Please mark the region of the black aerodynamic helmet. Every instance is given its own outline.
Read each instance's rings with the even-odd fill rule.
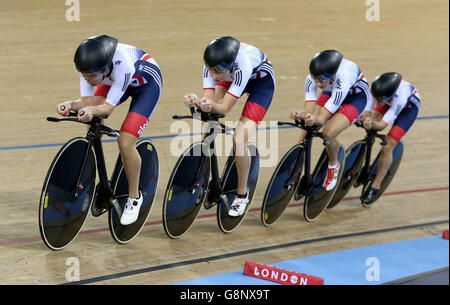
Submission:
[[[74,56],[74,61],[76,70],[83,73],[94,73],[99,72],[103,73],[111,66],[114,53],[118,43],[118,39],[105,35],[97,35],[89,38],[83,41],[78,47]]]
[[[374,80],[371,85],[371,92],[374,98],[380,98],[383,100],[390,100],[397,90],[400,84],[402,79],[402,75],[398,73],[394,72],[387,72],[389,73],[384,73],[378,76]]]
[[[343,58],[343,54],[336,50],[324,50],[324,51],[317,53],[312,59],[309,67],[310,73],[313,78],[319,78],[324,81],[331,79],[337,72],[341,62]]]
[[[226,36],[215,39],[209,43],[204,52],[203,58],[206,66],[210,69],[219,72],[224,72],[231,69],[234,62],[235,62],[240,46],[240,42],[236,39],[230,36]]]

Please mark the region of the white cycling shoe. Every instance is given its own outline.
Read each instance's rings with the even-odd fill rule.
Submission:
[[[232,217],[238,217],[242,215],[245,211],[248,203],[249,201],[248,197],[248,193],[247,191],[246,198],[239,198],[236,196],[229,210],[228,215]]]
[[[140,197],[136,199],[137,198],[128,198],[123,212],[122,215],[120,222],[123,225],[129,225],[135,222],[137,219],[139,215],[139,211],[141,206],[143,202],[143,197],[141,191],[140,193]]]

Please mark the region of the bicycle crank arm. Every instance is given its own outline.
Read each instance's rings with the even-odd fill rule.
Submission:
[[[118,203],[117,199],[110,199],[110,203],[115,210],[119,217],[120,219],[122,216],[122,212]]]
[[[225,194],[221,194],[220,197],[220,198],[224,203],[226,205],[227,211],[230,209],[230,205],[227,197]]]

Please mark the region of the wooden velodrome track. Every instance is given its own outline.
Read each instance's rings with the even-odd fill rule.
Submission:
[[[66,284],[67,258],[74,257],[80,261],[80,280],[100,284],[167,284],[219,273],[242,269],[246,259],[265,264],[339,250],[440,234],[449,224],[449,163],[448,6],[447,0],[419,1],[381,0],[380,22],[368,22],[365,17],[368,7],[363,0],[341,1],[267,1],[263,0],[197,1],[128,0],[92,1],[80,0],[80,22],[67,22],[65,0],[43,1],[22,0],[0,2],[1,43],[0,48],[0,138],[0,203],[3,211],[0,226],[0,284]],[[316,222],[308,223],[303,219],[302,207],[294,204],[273,227],[265,228],[260,221],[261,200],[274,167],[264,167],[260,169],[259,185],[251,210],[242,224],[231,234],[222,234],[216,223],[215,210],[201,211],[201,217],[181,239],[171,240],[165,235],[161,221],[161,207],[167,181],[177,157],[169,149],[173,137],[157,137],[171,134],[171,115],[188,113],[182,105],[182,95],[192,91],[202,94],[202,50],[211,39],[228,34],[260,48],[269,55],[276,72],[277,88],[274,100],[266,116],[266,121],[286,120],[290,109],[303,106],[304,84],[309,60],[319,49],[336,48],[358,64],[370,82],[381,72],[398,71],[421,91],[422,107],[418,120],[405,138],[405,152],[401,166],[386,195],[370,208],[363,208],[357,199],[361,188],[352,190],[344,201],[335,208],[327,211]],[[121,246],[113,241],[107,228],[107,217],[88,218],[81,235],[65,250],[53,253],[40,241],[38,225],[38,202],[45,174],[60,145],[70,138],[85,134],[85,127],[69,123],[48,123],[44,117],[55,114],[56,103],[78,97],[79,89],[72,62],[75,47],[86,37],[103,33],[116,37],[122,42],[137,46],[148,52],[157,60],[163,73],[164,89],[160,102],[143,137],[153,137],[160,155],[160,173],[157,197],[147,225],[133,243]],[[278,160],[296,141],[296,129],[281,129],[278,134]],[[107,125],[119,129],[129,107],[125,102],[107,121]],[[341,142],[346,147],[364,135],[362,130],[352,127],[341,136]],[[112,170],[118,151],[117,144],[109,142],[104,145],[108,170]],[[228,116],[227,120],[237,120],[245,99],[241,99]],[[314,143],[313,155],[315,161],[322,148],[318,141]]]

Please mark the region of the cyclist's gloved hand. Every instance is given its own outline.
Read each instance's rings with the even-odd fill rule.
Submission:
[[[77,117],[79,121],[84,122],[88,122],[92,120],[93,116],[93,114],[92,107],[88,106],[89,107],[82,108],[78,113],[78,117]]]
[[[373,120],[369,117],[368,117],[364,120],[363,124],[364,128],[368,130],[371,130],[373,126],[372,121]]]
[[[183,99],[184,102],[187,107],[192,107],[198,102],[198,98],[196,94],[192,93],[188,93],[190,94],[185,95]]]
[[[70,111],[72,107],[72,102],[70,101],[66,101],[68,102],[62,102],[64,103],[57,104],[56,109],[58,114],[65,117],[66,116],[68,116]]]
[[[305,116],[305,125],[308,126],[312,126],[316,125],[317,122],[318,124],[318,119],[316,115],[309,113],[308,112]]]
[[[290,118],[293,120],[304,119],[305,117],[305,112],[303,110],[299,110],[293,109],[295,110],[292,110],[290,114]]]
[[[212,111],[212,105],[211,101],[205,98],[201,98],[196,105],[204,112],[209,113]]]

